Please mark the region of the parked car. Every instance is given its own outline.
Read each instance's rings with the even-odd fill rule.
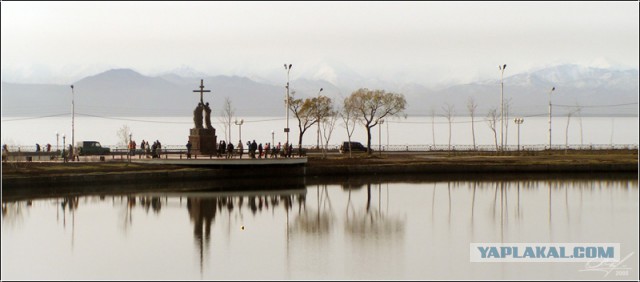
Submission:
[[[348,153],[349,151],[349,143],[351,143],[351,151],[354,152],[367,152],[367,147],[363,145],[359,142],[350,142],[346,141],[344,142],[343,142],[339,149],[340,153]]]
[[[79,150],[79,154],[82,155],[103,155],[110,154],[110,148],[104,147],[102,147],[100,143],[96,141],[81,141],[83,142],[78,142],[77,146]]]

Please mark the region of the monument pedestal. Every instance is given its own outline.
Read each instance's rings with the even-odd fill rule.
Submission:
[[[217,150],[217,137],[215,134],[215,128],[210,129],[202,128],[191,128],[190,131],[189,141],[190,139],[192,146],[191,150],[192,154],[205,155],[215,155]]]

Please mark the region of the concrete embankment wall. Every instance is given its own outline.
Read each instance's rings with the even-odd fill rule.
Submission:
[[[207,180],[230,183],[234,183],[239,186],[245,183],[256,183],[256,180],[268,178],[289,178],[289,176],[298,176],[293,178],[304,179],[304,166],[272,166],[267,168],[259,168],[252,167],[242,168],[238,167],[230,169],[216,168],[198,168],[174,170],[148,171],[73,174],[48,176],[10,177],[3,177],[2,182],[3,190],[11,189],[21,187],[52,187],[75,186],[106,185],[123,184],[140,184]]]
[[[481,174],[528,173],[611,173],[638,173],[638,166],[633,164],[609,164],[515,165],[505,165],[423,164],[400,164],[388,165],[317,166],[310,165],[304,166],[279,166],[235,168],[197,168],[169,171],[140,171],[105,173],[94,173],[48,176],[12,177],[3,177],[2,182],[3,190],[11,189],[15,187],[58,187],[83,185],[81,186],[116,184],[147,184],[151,182],[170,182],[212,180],[227,182],[236,181],[240,186],[239,180],[250,181],[257,181],[258,185],[269,182],[273,179],[285,179],[289,178],[300,179],[307,177],[358,176],[365,176],[391,174],[460,174],[468,173]]]

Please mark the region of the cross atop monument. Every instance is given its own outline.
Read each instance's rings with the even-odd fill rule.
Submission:
[[[203,93],[206,92],[212,92],[209,90],[204,90],[203,79],[201,79],[201,81],[200,90],[193,90],[193,92],[199,92],[200,94],[200,99],[201,97],[200,101],[203,105],[204,104],[203,99]]]

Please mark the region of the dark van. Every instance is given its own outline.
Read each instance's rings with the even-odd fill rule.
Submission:
[[[110,154],[110,148],[104,147],[102,147],[100,143],[96,141],[81,141],[83,142],[78,142],[77,147],[79,150],[79,154],[84,156],[89,155],[106,155]]]
[[[348,153],[349,151],[349,143],[351,143],[351,151],[354,152],[367,152],[367,147],[366,147],[359,142],[350,142],[344,141],[346,142],[343,142],[339,149],[340,153]]]

